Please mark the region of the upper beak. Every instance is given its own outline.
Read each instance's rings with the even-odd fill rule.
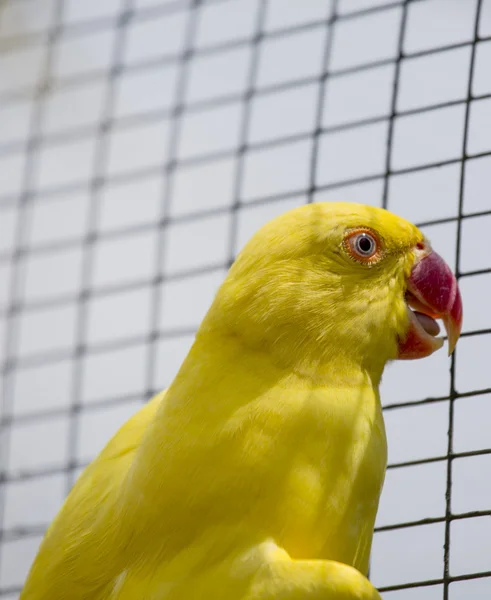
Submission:
[[[406,302],[409,306],[429,317],[442,320],[448,336],[448,351],[449,355],[453,352],[461,333],[463,314],[462,301],[457,280],[446,262],[435,252],[431,250],[418,255],[407,282]],[[407,339],[401,342],[399,348],[399,358],[418,358],[430,355],[441,346],[441,341],[429,334],[421,324],[417,314],[408,309],[410,313],[410,323]]]

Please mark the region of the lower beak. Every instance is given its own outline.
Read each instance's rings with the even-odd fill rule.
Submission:
[[[400,341],[398,358],[407,359],[422,358],[431,354],[442,346],[443,341],[439,338],[434,337],[434,332],[439,329],[436,323],[432,324],[434,319],[441,319],[447,332],[449,348],[449,356],[453,351],[461,333],[463,313],[461,296],[456,278],[447,264],[436,252],[432,251],[416,261],[413,267],[407,283],[406,301],[408,305],[409,317],[409,328],[405,339]]]

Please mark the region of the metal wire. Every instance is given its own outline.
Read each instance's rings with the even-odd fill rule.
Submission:
[[[451,359],[449,405],[449,427],[448,431],[447,474],[445,524],[444,567],[443,583],[444,587],[444,600],[449,600],[449,586],[451,582],[450,571],[450,555],[452,512],[452,470],[453,458],[454,405],[457,395],[455,383],[456,377],[456,352]],[[460,268],[461,240],[462,236],[461,229],[464,201],[465,163],[467,156],[467,150],[469,131],[470,110],[472,95],[476,50],[482,6],[482,0],[477,0],[475,19],[468,80],[462,151],[462,159],[460,173],[460,183],[457,228],[457,238],[455,271],[457,279],[461,277]]]
[[[477,43],[491,40],[479,34],[483,0],[477,0],[473,39],[408,53],[404,48],[410,6],[429,0],[400,0],[342,14],[339,0],[331,1],[329,13],[322,19],[269,32],[265,26],[269,0],[259,0],[252,36],[200,47],[196,43],[197,25],[204,6],[224,4],[233,0],[180,0],[150,7],[141,6],[134,0],[123,0],[120,12],[113,18],[101,18],[75,25],[63,22],[64,0],[55,0],[49,32],[0,39],[0,55],[8,49],[23,48],[42,43],[48,47],[40,84],[34,92],[28,89],[0,93],[0,105],[14,105],[26,99],[33,100],[34,108],[26,141],[2,142],[0,134],[0,159],[22,152],[25,157],[21,194],[0,195],[0,218],[13,207],[19,212],[13,250],[0,255],[0,266],[11,266],[9,299],[0,316],[7,324],[3,363],[0,367],[3,389],[0,423],[3,448],[0,457],[0,572],[6,543],[42,535],[47,524],[9,528],[4,527],[5,494],[7,485],[56,474],[65,476],[67,490],[85,462],[76,458],[82,412],[131,404],[156,393],[158,343],[193,335],[195,327],[178,327],[163,331],[159,323],[166,284],[224,270],[231,264],[238,249],[238,218],[246,203],[248,208],[271,206],[300,196],[310,203],[320,193],[369,182],[382,182],[382,206],[389,207],[389,183],[392,177],[452,165],[460,166],[458,214],[417,223],[422,226],[456,223],[457,238],[455,271],[460,280],[491,273],[491,268],[461,270],[462,223],[472,218],[491,216],[491,209],[464,213],[465,166],[470,159],[491,156],[491,151],[469,153],[468,146],[471,101],[490,99],[491,94],[472,94]],[[91,32],[116,32],[108,72],[66,76],[56,82],[56,90],[108,79],[100,123],[58,133],[42,133],[46,101],[53,88],[53,63],[60,38],[73,39]],[[439,523],[445,526],[444,553],[441,577],[381,587],[382,593],[441,584],[444,600],[449,600],[452,582],[491,577],[491,570],[452,576],[450,565],[452,523],[470,518],[491,517],[491,509],[454,514],[452,510],[452,464],[456,458],[491,455],[491,447],[457,453],[454,448],[455,403],[457,399],[491,394],[491,387],[460,392],[456,388],[457,352],[452,359],[448,394],[385,405],[386,413],[422,406],[449,403],[449,423],[447,453],[441,455],[389,463],[388,470],[431,463],[446,464],[445,515],[376,527],[376,533]],[[415,166],[393,168],[394,129],[397,119],[461,106],[466,110],[461,156]],[[469,47],[471,55],[465,98],[409,109],[397,109],[403,61]],[[378,124],[388,124],[387,147],[383,172],[333,180],[325,185],[318,182],[319,145],[323,136]],[[388,114],[326,126],[324,119],[332,81],[388,65],[394,66],[394,82]],[[305,187],[243,200],[243,186],[246,158],[251,151],[271,149],[302,141],[311,143],[309,174]],[[337,69],[332,67],[332,53],[339,24],[398,9],[401,15],[395,56]],[[252,102],[269,94],[295,89],[308,84],[317,84],[314,125],[310,132],[250,142]],[[145,347],[145,381],[143,394],[108,395],[84,407],[82,399],[84,360],[109,350]],[[170,273],[164,271],[169,228],[219,216],[228,217],[227,261]],[[150,313],[148,333],[111,341],[88,343],[87,309],[90,301],[126,291],[149,289]],[[177,169],[228,158],[236,161],[231,205],[221,208],[200,207],[188,214],[173,214],[173,194]],[[61,466],[9,472],[9,442],[13,426],[46,421],[65,416],[69,422],[67,462]],[[322,66],[318,75],[284,83],[261,84],[258,76],[265,41],[286,38],[301,33],[323,32],[324,37]],[[122,284],[92,285],[95,245],[103,240],[123,240],[137,233],[153,235],[157,238],[151,277]],[[109,138],[114,129],[143,124],[156,124],[168,119],[170,128],[164,164],[120,174],[106,175]],[[70,402],[65,408],[40,409],[26,414],[13,414],[13,376],[20,370],[71,359],[74,368]],[[111,232],[100,231],[101,194],[108,184],[127,184],[152,176],[162,180],[158,216],[153,223],[127,226]],[[60,253],[82,246],[82,283],[77,293],[40,300],[23,300],[20,293],[25,283],[22,263],[27,256]],[[28,237],[30,206],[89,189],[88,217],[83,239],[32,244]],[[178,69],[178,79],[170,108],[148,111],[138,116],[116,116],[114,108],[117,83],[122,75],[172,65]],[[178,156],[184,117],[215,108],[240,104],[241,116],[237,147],[232,150],[207,152],[191,157]],[[54,144],[87,139],[88,135],[97,139],[90,180],[36,189],[32,183],[38,148]],[[244,92],[222,95],[211,100],[186,100],[191,64],[197,58],[219,56],[243,47],[250,55]],[[19,317],[41,309],[74,306],[77,312],[74,348],[19,356]],[[150,20],[185,13],[186,29],[184,45],[179,53],[143,60],[133,66],[123,61],[129,26],[136,18]],[[464,331],[462,338],[490,334],[491,328]],[[18,593],[19,587],[6,587],[0,579],[0,597]]]

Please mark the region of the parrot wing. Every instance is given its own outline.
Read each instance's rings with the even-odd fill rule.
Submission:
[[[77,590],[76,582],[97,582],[98,590],[112,585],[111,552],[116,548],[110,534],[110,522],[104,515],[115,513],[111,509],[118,497],[118,493],[146,429],[153,419],[167,391],[163,391],[146,404],[120,428],[93,462],[84,470],[72,489],[59,513],[48,529],[21,595],[22,600],[39,600],[54,597],[72,598],[99,597],[90,590]],[[75,562],[78,570],[68,578],[66,573],[73,570]],[[65,590],[59,590],[65,584],[70,587]],[[117,553],[113,559],[117,564]],[[80,564],[85,566],[81,571]]]

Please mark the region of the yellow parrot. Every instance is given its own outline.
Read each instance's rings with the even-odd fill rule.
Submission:
[[[349,203],[316,203],[295,209],[271,221],[255,234],[235,261],[199,329],[194,344],[171,385],[132,417],[81,475],[46,534],[20,598],[30,600],[380,600],[380,596],[366,577],[375,519],[386,468],[386,438],[378,388],[387,361],[428,356],[443,345],[435,318],[444,320],[451,353],[461,332],[462,301],[455,276],[416,226],[382,209]]]

